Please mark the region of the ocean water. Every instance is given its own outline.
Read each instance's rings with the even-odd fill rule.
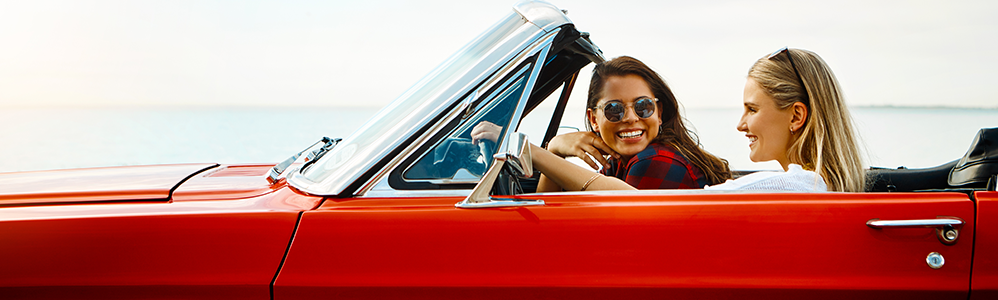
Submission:
[[[203,162],[232,163],[276,163],[305,148],[322,137],[347,137],[377,112],[378,108],[329,107],[313,108],[189,108],[0,108],[0,172],[23,171],[89,167]],[[865,149],[866,164],[871,166],[916,168],[936,166],[959,158],[965,153],[978,130],[985,127],[998,127],[998,109],[912,108],[874,108],[860,107],[851,109]],[[718,156],[728,159],[733,169],[744,170],[778,169],[776,162],[754,163],[748,160],[748,140],[734,128],[741,114],[741,109],[685,109],[685,116],[695,129],[704,148]],[[528,117],[520,128],[534,140],[540,140],[545,123]],[[562,124],[581,128],[581,110],[569,109]]]
[[[227,163],[276,163],[307,147],[324,136],[337,137],[347,136],[375,113],[377,109],[363,108],[101,108],[21,108],[0,110],[0,172],[107,166],[208,162]]]

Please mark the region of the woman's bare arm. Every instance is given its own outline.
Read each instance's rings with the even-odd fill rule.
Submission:
[[[556,155],[541,147],[531,144],[531,154],[534,167],[541,171],[547,179],[558,185],[564,190],[575,191],[581,190],[585,186],[585,190],[634,190],[636,189],[625,182],[613,177],[607,177],[588,169],[570,162]],[[540,182],[537,190],[541,190]]]
[[[564,190],[558,184],[553,181],[549,179],[543,174],[541,174],[538,181],[536,192],[555,192]]]

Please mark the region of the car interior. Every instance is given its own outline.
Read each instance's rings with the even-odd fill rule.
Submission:
[[[944,191],[969,192],[984,190],[995,191],[996,180],[998,180],[998,128],[985,128],[980,130],[963,158],[929,168],[909,169],[902,167],[896,169],[872,167],[867,172],[868,181],[867,192],[906,192],[929,191]]]

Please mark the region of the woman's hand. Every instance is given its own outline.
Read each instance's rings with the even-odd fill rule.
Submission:
[[[608,168],[609,164],[604,155],[610,155],[618,159],[620,155],[602,141],[602,139],[592,132],[580,132],[582,131],[555,136],[548,144],[547,149],[554,154],[563,158],[573,156],[580,158],[595,170],[599,169],[597,163],[590,158],[595,158],[604,168]]]
[[[486,121],[482,121],[474,127],[471,133],[472,141],[476,146],[480,140],[489,140],[496,143],[502,130],[502,127],[490,122]]]

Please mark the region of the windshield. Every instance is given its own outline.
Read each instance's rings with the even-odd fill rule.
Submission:
[[[497,46],[527,22],[518,14],[513,12],[494,25],[484,33],[452,56],[377,114],[357,131],[328,153],[324,159],[302,172],[303,176],[313,182],[319,182],[330,176],[338,177],[358,168],[366,168],[373,164],[403,141],[415,127],[420,126],[424,118],[446,108],[452,98],[459,96],[454,94],[453,88],[463,88],[462,84],[467,84],[469,70],[481,64],[491,65],[496,62],[482,61]],[[355,178],[342,178],[351,181]],[[473,77],[477,74],[469,74]]]
[[[405,173],[404,178],[408,180],[469,180],[477,182],[491,163],[493,158],[491,154],[495,153],[501,140],[509,126],[513,112],[525,89],[527,78],[524,73],[532,68],[528,64],[520,73],[513,83],[506,87],[490,102],[480,103],[482,107],[476,110],[475,116],[463,123],[448,137],[442,140],[428,152]],[[493,125],[483,127],[487,131],[493,131],[491,137],[475,141],[472,137],[472,132],[483,124]]]

